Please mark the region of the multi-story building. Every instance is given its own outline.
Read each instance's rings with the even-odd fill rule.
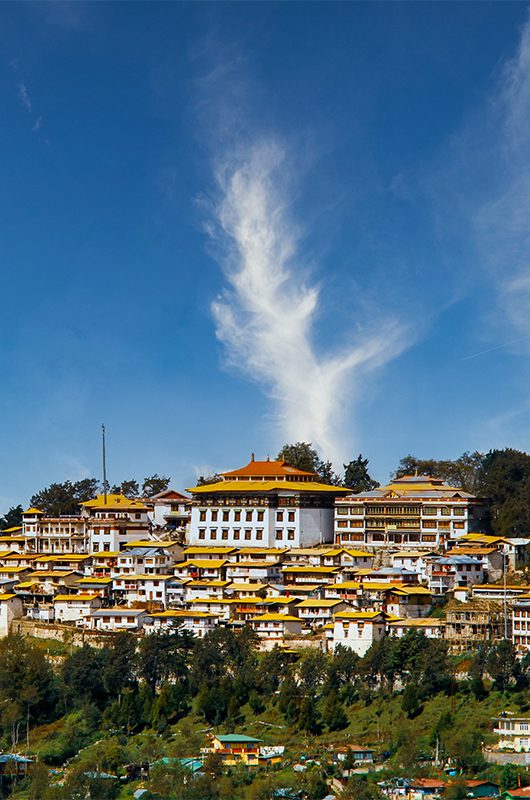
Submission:
[[[494,733],[498,735],[498,748],[510,750],[516,752],[527,752],[530,748],[530,718],[526,717],[516,717],[513,712],[503,711],[498,717],[494,718]]]
[[[452,487],[440,479],[428,476],[406,476],[392,481],[389,485],[367,492],[342,496],[338,495],[335,504],[335,544],[345,547],[359,543],[376,547],[436,548],[450,539],[456,539],[480,528],[483,512],[482,502],[474,496],[458,488]]]
[[[486,600],[473,600],[466,603],[450,602],[447,607],[446,616],[445,637],[453,651],[471,649],[484,642],[499,642],[504,636],[505,629],[510,634],[509,620],[505,620],[502,603]]]
[[[240,547],[303,547],[333,542],[333,505],[335,498],[348,493],[348,489],[321,483],[317,474],[296,469],[281,461],[255,461],[253,457],[249,464],[239,470],[223,473],[220,481],[188,489],[193,495],[189,544],[210,546],[216,543]]]
[[[37,508],[30,508],[23,513],[22,522],[22,534],[24,538],[24,548],[26,552],[45,554],[51,554],[86,553],[88,548],[86,521],[81,515],[48,517]]]
[[[150,521],[155,529],[168,529],[184,537],[189,523],[190,509],[190,498],[172,489],[167,489],[151,497],[144,499]]]
[[[512,625],[512,638],[515,649],[520,654],[525,654],[530,651],[530,594],[527,593],[519,595],[518,599],[510,601]]]
[[[151,527],[148,516],[148,509],[142,500],[130,499],[121,494],[100,494],[94,499],[81,503],[83,520],[85,522],[90,552],[119,552],[126,546],[136,540],[149,537]]]
[[[142,501],[128,498],[121,494],[101,494],[95,498],[80,504],[81,508],[80,515],[49,517],[37,508],[30,508],[23,513],[22,533],[25,552],[44,554],[81,554],[89,552],[118,552],[135,539],[148,538],[151,530],[147,507]]]

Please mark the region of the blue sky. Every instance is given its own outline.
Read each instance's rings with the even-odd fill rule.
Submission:
[[[251,452],[274,455],[285,440],[310,439],[337,464],[362,452],[381,481],[407,452],[426,457],[455,457],[465,450],[507,446],[529,449],[530,243],[530,36],[527,7],[520,3],[187,3],[13,3],[0,6],[0,75],[2,179],[0,183],[0,257],[2,281],[0,511],[48,483],[98,474],[100,423],[107,423],[110,481],[157,473],[171,474],[176,489],[191,485],[198,473],[245,464]]]

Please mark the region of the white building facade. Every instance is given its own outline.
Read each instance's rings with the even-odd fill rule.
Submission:
[[[333,542],[333,504],[335,497],[348,493],[347,489],[320,483],[317,474],[298,470],[280,461],[251,461],[247,466],[235,471],[223,473],[221,481],[189,489],[193,497],[192,503],[189,542],[192,546],[211,546],[216,544],[237,547],[309,547]]]
[[[455,540],[481,527],[483,515],[483,505],[476,497],[460,489],[447,485],[443,480],[428,476],[406,476],[395,480],[388,485],[368,492],[337,498],[335,505],[335,544],[345,547],[361,544],[377,547],[399,547],[429,549],[437,548],[450,540]]]

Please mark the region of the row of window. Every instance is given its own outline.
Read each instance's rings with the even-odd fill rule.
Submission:
[[[237,541],[243,538],[244,540],[249,541],[253,538],[259,541],[263,540],[263,529],[258,529],[254,531],[251,529],[245,529],[242,537],[240,529],[233,529],[232,532],[231,538]],[[207,537],[207,531],[203,528],[199,528],[198,537],[201,541],[207,538],[212,541],[218,540],[218,529],[214,528],[209,531]],[[222,529],[220,539],[225,541],[229,539],[229,529]]]
[[[385,506],[371,505],[366,507],[366,513],[393,515],[415,515],[434,516],[440,515],[445,516],[450,516],[452,514],[456,516],[464,516],[466,512],[466,508],[461,506],[442,506],[438,507],[430,506],[417,507],[413,506]],[[336,515],[348,515],[352,516],[357,515],[362,515],[365,510],[365,506],[337,506],[336,511]]]
[[[244,512],[244,521],[251,522],[255,519],[259,522],[264,520],[264,510],[245,510],[243,513],[240,509],[232,510],[234,511],[213,509],[209,513],[209,519],[214,522],[219,520],[227,523],[230,519],[230,514],[233,513],[233,520],[237,522],[242,520],[242,515]],[[276,511],[276,520],[279,522],[286,520],[290,522],[295,522],[295,511]],[[199,521],[203,522],[207,520],[208,511],[202,508],[199,512]]]
[[[253,529],[245,529],[241,537],[241,529],[233,529],[231,533],[231,538],[236,541],[242,539],[246,541],[250,541],[254,538],[259,541],[263,541],[263,529],[251,530]],[[288,529],[285,531],[278,528],[275,532],[275,537],[276,541],[282,541],[284,538],[289,541],[295,541],[295,529]],[[208,531],[204,528],[199,528],[198,537],[201,540],[209,539],[210,541],[214,541],[218,539],[218,529],[213,528]],[[230,529],[221,529],[220,539],[226,541],[230,538]]]

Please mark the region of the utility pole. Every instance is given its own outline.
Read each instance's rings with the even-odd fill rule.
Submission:
[[[102,424],[102,456],[103,478],[103,484],[104,500],[105,506],[107,503],[107,495],[108,487],[106,469],[106,433],[105,426],[106,425]]]

